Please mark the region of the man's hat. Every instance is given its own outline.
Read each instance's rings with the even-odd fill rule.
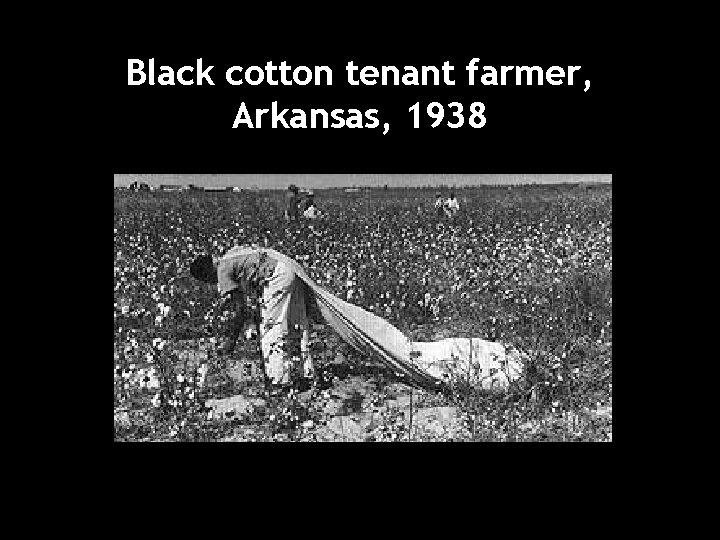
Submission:
[[[196,279],[210,283],[218,283],[217,272],[211,256],[203,254],[196,257],[190,264],[190,274]]]

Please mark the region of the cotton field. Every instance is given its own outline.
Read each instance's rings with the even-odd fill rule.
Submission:
[[[284,221],[282,191],[226,193],[116,192],[114,219],[114,376],[116,440],[320,440],[342,422],[343,437],[356,432],[359,440],[604,440],[611,438],[611,416],[596,414],[612,405],[612,187],[607,185],[584,189],[573,186],[533,186],[456,188],[461,211],[450,219],[436,216],[432,210],[435,189],[373,189],[350,194],[337,190],[315,190],[315,198],[323,217],[289,224]],[[359,357],[320,325],[313,331],[313,353],[327,379],[327,391],[352,384],[364,398],[353,415],[371,414],[362,407],[384,409],[346,431],[350,416],[345,410],[331,411],[332,397],[312,396],[312,402],[257,406],[222,423],[207,413],[206,400],[237,395],[236,381],[227,374],[258,354],[253,338],[243,340],[232,366],[217,366],[214,351],[218,297],[213,288],[186,278],[193,255],[206,251],[216,256],[241,243],[272,247],[300,262],[316,282],[336,295],[389,320],[414,340],[427,341],[453,337],[480,337],[524,350],[532,359],[524,386],[505,398],[469,395],[460,388],[445,396],[413,394],[409,416],[405,401],[411,392],[368,360]],[[431,438],[413,418],[435,418],[427,412],[432,408],[453,408],[454,414]],[[388,412],[396,401],[401,413]]]

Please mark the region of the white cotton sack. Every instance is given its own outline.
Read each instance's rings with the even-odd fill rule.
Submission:
[[[511,382],[520,379],[524,372],[524,358],[518,351],[506,348],[503,344],[476,338],[449,338],[432,342],[413,342],[411,357],[414,364],[432,376],[442,380],[461,378],[474,386],[488,390],[505,391]]]

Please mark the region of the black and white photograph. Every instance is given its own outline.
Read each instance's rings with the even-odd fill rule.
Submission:
[[[612,174],[581,174],[427,173],[318,173],[114,174],[114,442],[612,442]]]

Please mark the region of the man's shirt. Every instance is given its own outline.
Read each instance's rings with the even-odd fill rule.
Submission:
[[[285,207],[287,212],[291,215],[296,215],[298,208],[297,209],[298,203],[297,196],[292,192],[287,191],[285,195]]]
[[[270,279],[275,269],[277,261],[263,249],[238,246],[232,249],[219,259],[217,268],[218,278],[218,290],[222,296],[239,288],[248,293],[249,286],[253,285],[257,286]]]
[[[318,217],[319,217],[319,213],[314,205],[309,207],[305,210],[303,216],[309,219],[314,219]]]

